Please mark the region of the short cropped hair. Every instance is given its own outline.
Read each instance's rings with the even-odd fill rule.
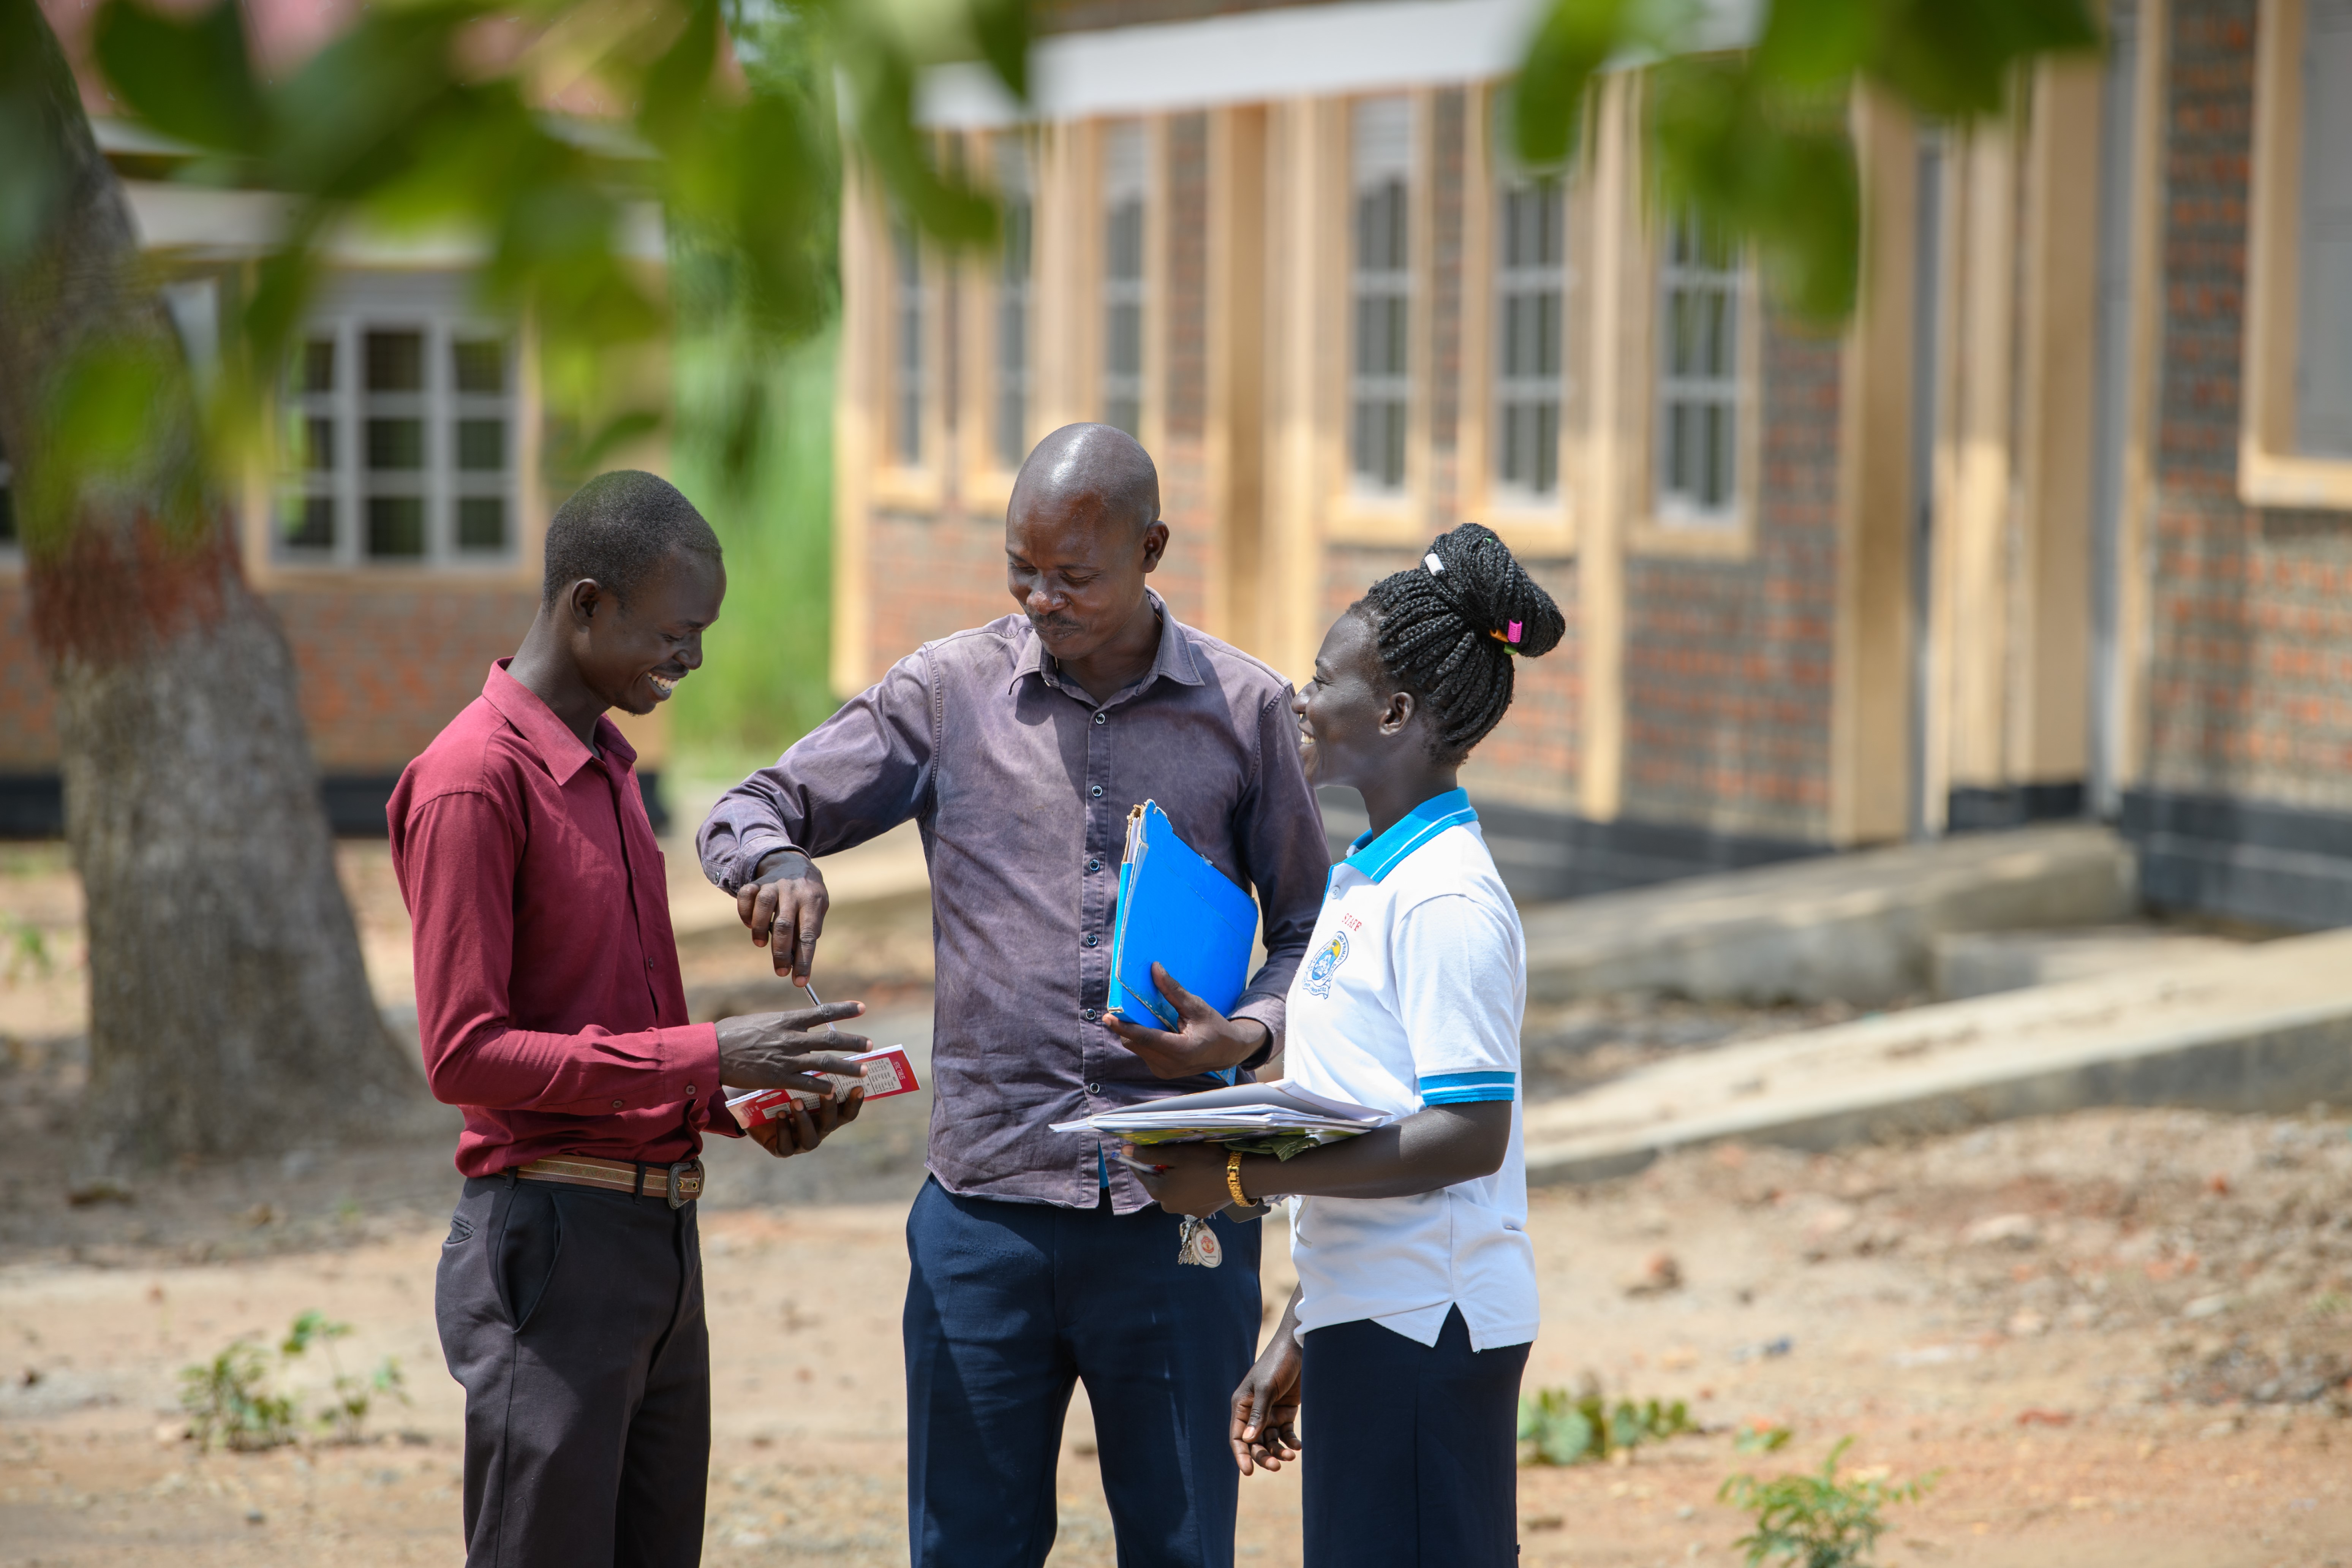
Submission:
[[[572,583],[589,578],[626,603],[631,593],[674,551],[684,550],[718,561],[723,552],[712,527],[679,490],[660,477],[638,470],[613,470],[590,479],[562,505],[550,524],[545,545],[542,602],[551,605]]]

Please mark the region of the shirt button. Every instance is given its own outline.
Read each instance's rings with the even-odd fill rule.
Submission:
[[[1083,945],[1088,948],[1093,948],[1097,946],[1098,942],[1098,937],[1097,933],[1089,932],[1083,938]]]
[[[624,1101],[620,1100],[616,1100],[612,1102],[612,1109],[618,1110],[624,1109]]]
[[[1089,795],[1096,798],[1101,798],[1105,793],[1104,787],[1097,784],[1089,787]]]
[[[649,971],[656,968],[656,961],[649,957],[646,961],[646,966]]]
[[[1087,1022],[1097,1022],[1101,1016],[1100,1010],[1093,1007],[1088,1007],[1083,1010],[1082,1016]]]
[[[1086,1085],[1087,1091],[1089,1095],[1099,1096],[1102,1091],[1101,1085],[1097,1082],[1091,1082]]]
[[[695,1096],[697,1092],[696,1085],[688,1082],[685,1087],[685,1093],[687,1097],[691,1098]]]
[[[1086,870],[1090,873],[1099,871],[1102,862],[1097,858],[1090,858],[1086,864]]]
[[[1093,716],[1093,722],[1098,726],[1107,723],[1108,716],[1106,712],[1097,710]]]

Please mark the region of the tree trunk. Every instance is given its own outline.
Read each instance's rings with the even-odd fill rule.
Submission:
[[[203,468],[197,410],[179,345],[145,269],[121,193],[96,145],[63,53],[32,0],[0,0],[1,49],[17,53],[4,89],[18,98],[16,131],[37,132],[5,156],[32,159],[43,199],[29,245],[0,257],[0,441],[14,457],[36,631],[56,687],[68,838],[88,900],[91,1070],[76,1180],[179,1156],[254,1152],[381,1125],[421,1097],[421,1078],[383,1028],[363,972],[353,920],[338,881],[285,637],[241,573],[231,513]],[[111,464],[77,463],[60,388],[94,351],[162,367],[134,458]]]

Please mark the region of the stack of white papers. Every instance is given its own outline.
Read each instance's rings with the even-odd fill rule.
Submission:
[[[1092,1131],[1139,1143],[1309,1136],[1325,1138],[1361,1133],[1391,1120],[1386,1112],[1319,1096],[1283,1082],[1242,1085],[1157,1100],[1076,1121],[1052,1124],[1055,1131]]]

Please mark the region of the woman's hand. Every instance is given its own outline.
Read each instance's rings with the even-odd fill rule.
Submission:
[[[1229,1019],[1184,988],[1157,962],[1150,969],[1155,984],[1177,1013],[1181,1027],[1173,1032],[1137,1024],[1115,1013],[1105,1014],[1103,1023],[1160,1079],[1172,1079],[1237,1067],[1266,1046],[1272,1037],[1266,1026],[1253,1019]]]
[[[1298,1297],[1296,1291],[1274,1336],[1234,1394],[1230,1432],[1231,1446],[1240,1472],[1245,1477],[1257,1468],[1276,1472],[1284,1463],[1297,1459],[1302,1447],[1295,1425],[1299,1408],[1303,1356],[1296,1336],[1296,1313]]]
[[[1226,1180],[1227,1152],[1220,1143],[1169,1143],[1142,1148],[1131,1143],[1124,1146],[1122,1158],[1151,1196],[1165,1211],[1205,1218],[1233,1205],[1234,1200]]]

